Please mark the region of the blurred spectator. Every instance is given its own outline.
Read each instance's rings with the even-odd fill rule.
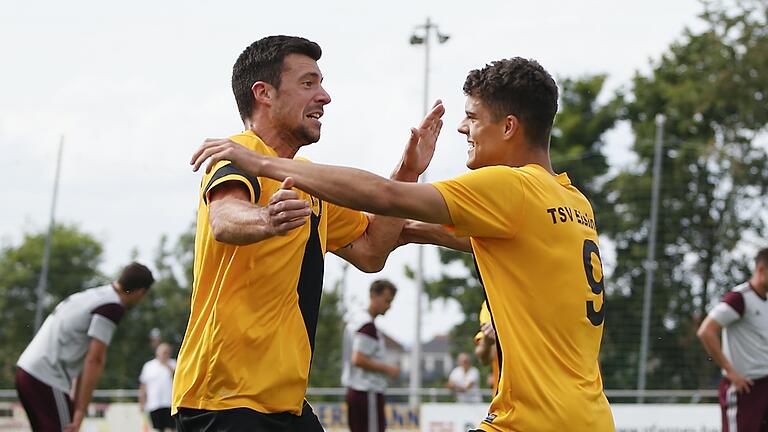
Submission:
[[[140,374],[139,401],[140,409],[149,415],[153,428],[160,432],[169,431],[175,431],[175,423],[171,416],[171,404],[173,379],[176,363],[175,359],[171,359],[171,346],[166,343],[161,343],[156,347],[155,358],[144,364]]]
[[[480,377],[479,372],[475,367],[471,366],[469,354],[462,352],[457,356],[457,366],[452,371],[449,376],[447,387],[455,392],[457,402],[470,403],[483,402],[479,388],[479,381]]]
[[[342,384],[347,387],[346,399],[348,410],[348,421],[350,432],[381,432],[385,431],[384,395],[387,385],[387,375],[393,379],[399,376],[399,366],[386,363],[385,339],[375,326],[375,317],[385,314],[390,307],[397,290],[393,284],[386,280],[375,280],[370,287],[370,303],[367,309],[359,319],[350,319],[344,335],[344,369],[342,375]]]

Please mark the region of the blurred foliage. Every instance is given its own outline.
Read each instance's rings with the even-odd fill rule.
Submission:
[[[645,259],[647,251],[656,113],[665,115],[659,217],[649,351],[648,388],[700,388],[713,386],[719,376],[715,364],[709,362],[694,333],[713,301],[749,276],[746,266],[753,258],[745,254],[759,246],[748,239],[766,239],[764,212],[767,207],[768,165],[765,148],[755,144],[768,122],[768,107],[765,102],[768,85],[768,37],[765,1],[745,1],[726,9],[722,3],[710,2],[702,17],[707,27],[699,33],[688,31],[654,64],[650,74],[634,76],[631,101],[627,105],[627,113],[635,138],[632,150],[640,162],[624,169],[607,184],[605,193],[613,213],[602,212],[601,230],[616,244],[617,264],[607,289],[608,305],[602,363],[607,388],[635,388],[637,380]],[[639,323],[628,331],[627,322]]]

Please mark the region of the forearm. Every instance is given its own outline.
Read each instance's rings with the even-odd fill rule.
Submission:
[[[447,229],[444,225],[408,220],[403,229],[403,239],[409,243],[426,244],[432,244],[463,252],[472,253],[472,248],[471,243],[468,237],[456,237],[453,232]]]
[[[492,345],[487,344],[482,338],[475,348],[475,354],[481,363],[481,364],[486,365],[490,364],[492,359],[491,356],[491,349]]]
[[[353,364],[357,367],[359,367],[368,371],[383,373],[388,373],[390,366],[385,363],[376,361],[369,357],[360,353],[355,353],[353,356]]]
[[[713,361],[720,367],[727,372],[735,371],[731,362],[727,359],[722,350],[720,340],[718,336],[708,332],[698,334],[701,342],[707,352],[711,356]]]
[[[81,417],[85,417],[85,413],[92,397],[93,392],[103,370],[104,364],[104,360],[94,359],[86,359],[83,370],[80,375],[74,399],[74,415],[80,413]]]
[[[220,242],[237,245],[243,245],[255,243],[273,237],[274,235],[264,216],[265,209],[254,205],[246,201],[231,199],[224,199],[211,202],[209,209],[209,216],[212,233],[215,239]]]
[[[401,185],[410,183],[389,180],[371,173],[354,168],[330,166],[319,164],[299,162],[282,158],[266,157],[258,159],[259,166],[258,171],[260,175],[280,180],[290,177],[294,179],[296,187],[324,200],[349,208],[386,216],[403,217],[411,217],[399,204],[408,197]]]
[[[139,390],[138,398],[141,412],[142,410],[143,412],[145,407],[146,401],[146,386],[143,384],[141,384]]]

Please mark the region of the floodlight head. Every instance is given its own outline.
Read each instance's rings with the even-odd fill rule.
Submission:
[[[450,35],[444,34],[438,32],[437,34],[439,43],[441,43],[441,44],[446,42],[450,39]]]
[[[413,34],[410,39],[410,44],[413,45],[419,45],[424,43],[425,41],[423,37],[418,36],[415,34]]]

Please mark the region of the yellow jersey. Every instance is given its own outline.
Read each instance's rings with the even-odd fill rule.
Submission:
[[[173,413],[180,407],[210,410],[221,410],[244,407],[264,413],[288,412],[301,415],[309,373],[322,289],[324,254],[342,247],[358,238],[367,228],[368,220],[364,214],[324,202],[297,189],[301,199],[311,202],[312,214],[306,224],[282,236],[276,236],[253,244],[239,246],[216,241],[211,232],[208,214],[208,192],[216,186],[227,181],[241,182],[249,190],[251,203],[266,206],[270,198],[280,187],[280,182],[265,178],[255,178],[244,173],[227,161],[221,161],[201,180],[195,244],[194,279],[189,322],[178,358],[173,387]],[[271,156],[278,155],[253,133],[248,131],[229,138],[254,151]]]
[[[485,431],[614,431],[614,424],[609,405],[605,396],[598,361],[605,314],[602,268],[594,215],[590,203],[571,183],[566,173],[554,176],[540,166],[531,164],[523,167],[492,166],[481,168],[450,180],[433,183],[446,201],[457,236],[469,236],[496,333],[500,367],[499,387],[486,418],[478,427]]]

